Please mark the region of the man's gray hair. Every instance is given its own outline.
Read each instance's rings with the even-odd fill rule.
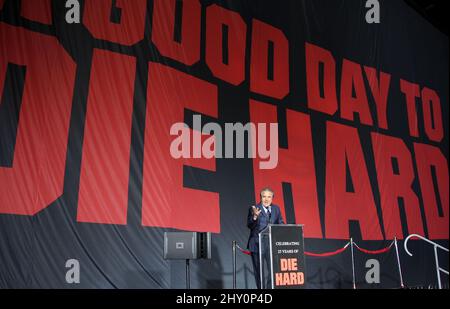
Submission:
[[[272,197],[274,197],[274,192],[271,188],[267,187],[263,188],[260,192],[260,196],[262,197],[263,192],[268,192],[272,193]]]

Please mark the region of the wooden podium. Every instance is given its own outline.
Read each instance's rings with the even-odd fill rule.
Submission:
[[[266,289],[295,289],[304,288],[306,279],[305,272],[304,246],[303,229],[303,225],[288,224],[282,225],[269,224],[259,235],[260,271],[261,288]]]

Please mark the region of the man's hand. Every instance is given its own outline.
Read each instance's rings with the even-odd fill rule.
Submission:
[[[261,209],[259,209],[254,206],[252,206],[253,218],[253,220],[257,220],[257,219],[259,216],[261,212]]]

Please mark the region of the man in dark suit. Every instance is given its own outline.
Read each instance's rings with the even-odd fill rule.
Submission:
[[[266,228],[269,223],[274,224],[284,224],[280,209],[277,205],[272,204],[272,202],[274,195],[273,191],[269,188],[265,188],[260,191],[261,201],[257,206],[251,206],[248,212],[247,225],[250,230],[250,235],[248,241],[247,247],[251,253],[252,261],[256,283],[258,289],[261,289],[260,274],[259,247],[259,233]]]

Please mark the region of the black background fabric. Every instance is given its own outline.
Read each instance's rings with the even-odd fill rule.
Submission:
[[[341,59],[345,58],[389,72],[393,80],[406,79],[437,90],[440,96],[444,123],[444,140],[438,145],[448,161],[448,38],[441,34],[402,1],[381,1],[381,24],[366,24],[364,1],[349,0],[333,1],[322,0],[286,1],[202,1],[202,30],[205,26],[205,6],[215,3],[239,13],[249,26],[253,17],[283,30],[290,43],[290,93],[282,102],[250,92],[248,80],[238,86],[232,86],[213,77],[204,62],[204,35],[202,35],[201,61],[190,67],[161,56],[149,39],[152,10],[152,0],[148,4],[146,23],[145,40],[134,46],[129,47],[93,38],[84,25],[67,25],[64,19],[65,12],[64,1],[52,1],[53,25],[47,26],[19,17],[20,1],[6,1],[0,13],[0,21],[56,37],[77,64],[77,70],[69,132],[63,195],[45,209],[33,216],[0,214],[0,288],[185,288],[185,265],[183,261],[167,261],[163,259],[163,232],[173,230],[141,226],[143,138],[148,61],[158,62],[217,85],[220,122],[249,122],[249,98],[306,113],[310,113],[302,102],[306,102],[305,52],[304,43],[309,42],[332,51],[337,63],[336,75],[340,76]],[[127,225],[113,225],[76,222],[77,206],[84,124],[93,47],[134,56],[137,60],[135,99],[143,104],[135,104],[133,114],[128,212]],[[251,159],[216,159],[216,174],[206,176],[186,166],[184,186],[219,192],[221,233],[212,235],[212,260],[191,261],[191,288],[232,288],[232,255],[231,246],[233,239],[244,247],[249,232],[246,226],[247,206],[254,204],[253,172]],[[350,249],[339,255],[326,258],[306,257],[306,288],[352,288],[352,275]],[[427,243],[413,241],[414,257],[407,256],[400,240],[399,245],[404,281],[407,286],[421,286],[436,285],[433,249]],[[393,250],[376,257],[381,263],[381,284],[368,285],[365,281],[365,262],[371,257],[355,250],[355,263],[357,286],[361,288],[394,288],[400,286],[395,254]],[[313,113],[312,122],[320,212],[324,212],[325,152],[325,119],[331,118],[319,113]],[[393,104],[403,100],[398,83],[392,83],[389,99],[391,107],[388,120],[393,135],[402,137],[411,151],[412,141],[402,119],[406,113],[404,104]],[[237,288],[255,288],[250,257],[237,252]],[[345,245],[348,240],[316,239],[306,238],[304,250],[315,252],[333,251]],[[66,268],[65,264],[68,259],[78,259],[81,269],[81,283],[71,285],[65,281]],[[377,249],[387,246],[391,241],[363,241],[357,224],[350,224],[351,236],[360,246],[369,249]],[[370,130],[361,126],[359,130],[364,151],[370,151]],[[11,158],[12,146],[0,153],[0,165],[4,167],[12,164],[4,158]],[[287,141],[285,128],[280,125],[280,147],[286,147]],[[17,110],[0,110],[0,119],[18,114]],[[14,141],[0,135],[2,145],[13,145]],[[443,254],[442,267],[448,269],[448,255]],[[287,222],[293,223],[289,215],[290,202],[286,202]],[[368,164],[369,175],[376,175],[373,165]],[[448,240],[437,241],[448,248]],[[8,95],[14,96],[21,91],[17,90]],[[448,286],[448,277],[443,276],[443,280]],[[247,52],[246,63],[250,61]],[[82,9],[85,2],[80,0]],[[379,197],[374,200],[379,205]]]

